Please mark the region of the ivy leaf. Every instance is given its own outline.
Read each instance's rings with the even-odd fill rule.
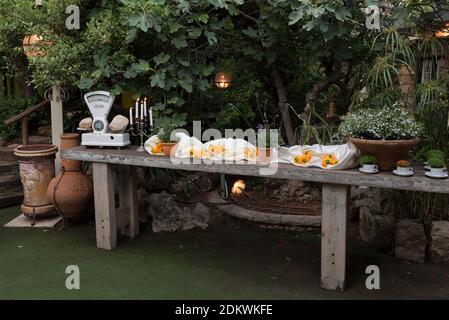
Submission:
[[[200,14],[196,19],[196,20],[205,24],[207,23],[209,19],[209,15],[206,13],[202,13],[204,14]]]
[[[123,91],[122,87],[120,85],[116,84],[115,86],[110,89],[110,91],[113,95],[117,96],[121,94]]]
[[[302,10],[298,10],[291,12],[289,16],[289,20],[290,20],[288,24],[290,25],[294,25],[295,24],[304,17],[304,11]]]
[[[200,90],[203,91],[207,90],[209,87],[210,86],[208,81],[204,79],[200,79],[197,81],[197,85]]]
[[[191,81],[193,80],[189,79],[179,79],[177,82],[183,89],[189,93],[192,93],[193,91],[193,87]]]
[[[168,62],[171,56],[163,52],[161,52],[161,53],[153,58],[153,59],[157,66],[158,65]]]
[[[189,37],[193,38],[194,39],[195,39],[201,36],[202,33],[202,29],[200,28],[193,27],[188,29],[188,33]]]
[[[213,45],[217,43],[218,41],[217,37],[216,36],[215,32],[207,31],[208,30],[204,31],[205,34],[207,38],[209,45]]]
[[[125,39],[128,44],[133,42],[137,37],[137,29],[133,29],[135,28],[128,30],[127,32],[126,39]]]
[[[176,37],[171,41],[174,46],[178,49],[179,49],[183,48],[187,46],[187,43],[185,35],[182,34]]]
[[[208,66],[203,66],[201,69],[201,75],[205,76],[206,77],[210,76],[213,72],[215,69],[216,68],[212,65],[206,65]]]
[[[158,86],[159,87],[163,89],[165,85],[165,72],[157,72],[150,77],[151,81],[151,86],[154,87]]]
[[[243,30],[242,33],[255,40],[259,39],[259,36],[256,30],[251,27],[248,28]]]
[[[150,66],[148,62],[144,60],[139,60],[139,62],[137,63],[133,63],[129,69],[124,73],[124,77],[129,79],[131,78],[135,78],[138,74],[143,73],[149,70],[150,70]]]
[[[82,77],[79,82],[78,85],[79,88],[82,89],[90,89],[96,82],[96,80],[91,78]]]
[[[179,58],[177,60],[181,65],[185,67],[189,67],[190,65],[190,61],[185,59]]]

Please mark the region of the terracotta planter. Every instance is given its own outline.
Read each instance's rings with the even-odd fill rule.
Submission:
[[[54,215],[53,207],[47,197],[47,188],[55,173],[54,159],[55,155],[58,150],[57,146],[46,144],[38,144],[36,145],[20,146],[16,148],[14,154],[19,158],[20,176],[23,187],[24,198],[21,210],[23,214],[34,219]]]
[[[170,157],[171,153],[172,153],[173,149],[176,145],[176,142],[170,142],[168,143],[162,143],[162,146],[163,152],[166,157]]]
[[[47,196],[50,201],[58,212],[65,218],[70,218],[81,217],[87,215],[88,211],[92,204],[93,196],[93,188],[91,180],[85,175],[81,169],[81,165],[80,161],[62,159],[61,164],[61,169],[59,173],[49,184],[47,192]],[[79,145],[79,134],[63,134],[61,137],[61,150],[73,147]]]
[[[269,148],[257,148],[257,161],[263,164],[266,164],[270,162],[271,158],[271,149]]]
[[[393,170],[396,166],[396,162],[400,160],[407,155],[409,151],[415,147],[420,141],[420,139],[408,140],[373,140],[361,139],[349,137],[349,141],[353,143],[361,153],[363,155],[371,155],[375,156],[378,160],[379,168],[383,170]]]

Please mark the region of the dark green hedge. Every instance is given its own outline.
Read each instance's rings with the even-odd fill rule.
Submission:
[[[4,121],[20,113],[26,109],[38,103],[39,99],[35,97],[31,98],[11,97],[0,97],[0,137],[7,140],[21,136],[20,135],[20,121],[9,126],[5,126]],[[34,113],[29,116],[29,124],[36,126],[38,126],[41,119],[46,115],[46,110]]]

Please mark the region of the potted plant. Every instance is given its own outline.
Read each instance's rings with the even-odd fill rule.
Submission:
[[[362,155],[364,156],[360,157],[359,162],[360,165],[362,170],[361,169],[362,172],[373,173],[377,170],[378,170],[378,162],[376,157],[372,155]]]
[[[157,127],[157,135],[162,145],[162,150],[165,156],[169,157],[173,151],[174,148],[177,142],[172,136],[172,132],[178,128],[183,127],[186,123],[185,119],[187,114],[180,114],[176,113],[171,116],[167,116],[158,118]]]
[[[359,149],[363,155],[369,154],[373,155],[378,159],[379,167],[383,170],[390,170],[394,169],[396,162],[406,155],[411,149],[419,143],[419,138],[423,131],[423,125],[414,119],[412,114],[406,111],[396,102],[394,105],[381,108],[369,108],[361,109],[347,115],[341,124],[339,129],[339,133],[344,136]]]
[[[397,173],[399,173],[401,175],[410,175],[412,172],[413,174],[413,168],[409,160],[399,160],[396,165],[397,167]]]
[[[446,165],[444,160],[437,157],[433,157],[428,160],[428,164],[430,167],[430,174],[433,176],[443,176],[445,173],[445,165]]]
[[[168,157],[170,156],[173,149],[177,142],[178,141],[174,141],[171,139],[171,135],[172,131],[176,128],[172,128],[168,126],[164,127],[161,127],[158,132],[157,135],[162,144],[162,148],[164,155]]]

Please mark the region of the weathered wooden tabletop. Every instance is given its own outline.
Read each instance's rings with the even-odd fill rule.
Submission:
[[[433,179],[429,178],[424,175],[425,170],[421,167],[415,169],[415,175],[411,177],[402,177],[394,175],[392,172],[384,172],[382,171],[377,174],[366,174],[360,173],[357,169],[338,171],[327,170],[318,168],[303,168],[289,164],[284,164],[278,163],[278,168],[275,174],[268,177],[283,179],[300,180],[334,184],[340,184],[417,191],[441,193],[449,193],[449,179]],[[260,169],[267,166],[258,164],[245,162],[239,163],[225,163],[223,162],[210,164],[202,163],[190,164],[174,163],[167,157],[150,155],[145,152],[136,152],[137,147],[132,146],[124,149],[103,149],[80,147],[62,150],[62,158],[84,161],[125,165],[161,168],[194,171],[221,173],[237,175],[254,176],[261,176]]]

